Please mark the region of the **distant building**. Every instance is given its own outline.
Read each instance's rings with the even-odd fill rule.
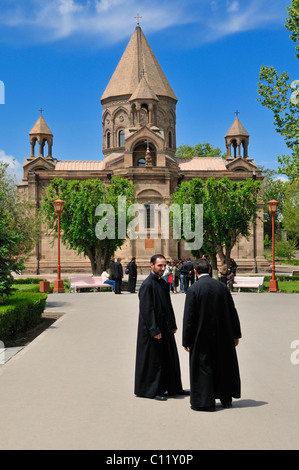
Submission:
[[[176,158],[176,110],[177,98],[138,24],[102,96],[103,151],[104,159],[100,161],[59,161],[52,156],[53,135],[41,114],[29,134],[30,138],[31,152],[29,157],[25,158],[23,166],[24,174],[22,182],[17,187],[39,205],[46,187],[53,178],[78,179],[99,178],[108,185],[112,176],[119,175],[132,181],[136,188],[136,197],[138,202],[147,206],[151,204],[169,204],[170,197],[180,183],[196,177],[205,180],[209,177],[221,178],[225,176],[236,181],[254,177],[262,181],[262,175],[256,168],[255,162],[248,155],[249,135],[237,116],[225,136],[227,158]],[[148,269],[150,256],[155,253],[163,253],[168,260],[191,255],[185,249],[184,242],[179,243],[171,237],[167,239],[151,239],[148,235],[147,239],[126,240],[122,248],[116,254],[121,256],[125,263],[133,256],[137,257],[138,266]],[[255,266],[260,270],[268,265],[263,255],[263,220],[258,218],[249,240],[243,239],[239,241],[233,250],[232,255],[242,269],[254,270]],[[46,235],[42,235],[35,252],[26,263],[28,271],[34,272],[38,269],[41,273],[56,270],[56,249],[50,246],[50,240]],[[61,264],[64,272],[90,270],[89,260],[63,247],[61,251]],[[48,155],[44,154],[47,147]]]

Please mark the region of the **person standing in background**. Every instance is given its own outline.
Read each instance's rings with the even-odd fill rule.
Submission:
[[[136,291],[137,271],[136,259],[134,256],[128,264],[126,269],[128,272],[128,292],[132,293],[136,293]]]
[[[123,268],[121,262],[121,258],[119,257],[116,262],[114,267],[114,271],[115,289],[115,294],[121,294],[121,287],[123,276]]]

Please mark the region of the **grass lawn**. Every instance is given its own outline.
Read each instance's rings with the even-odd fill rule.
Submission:
[[[285,281],[280,281],[279,278],[277,278],[278,282],[278,287],[280,292],[287,293],[299,293],[299,281],[295,280]],[[269,289],[269,281],[264,281],[264,285],[263,292],[267,292]]]
[[[278,278],[278,286],[279,292],[284,293],[299,293],[299,281],[295,280],[285,281],[280,281]],[[264,281],[263,290],[259,291],[262,293],[267,293],[269,290],[269,281]],[[244,288],[240,290],[242,291],[240,292],[245,292],[256,291],[257,293],[257,289]],[[238,292],[236,288],[234,288],[234,292]]]
[[[29,283],[27,284],[13,284],[12,286],[13,292],[17,291],[30,292],[39,292],[40,287],[39,283]],[[64,281],[64,284],[65,292],[69,292],[69,281]],[[50,285],[50,293],[52,293],[54,288],[54,282],[51,282]]]
[[[13,291],[34,292],[39,292],[39,284],[13,284],[12,287]]]

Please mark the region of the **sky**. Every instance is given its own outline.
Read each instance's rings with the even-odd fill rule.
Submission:
[[[102,110],[100,99],[136,27],[136,15],[141,16],[140,25],[177,98],[177,146],[208,142],[225,152],[224,136],[236,117],[235,111],[239,111],[238,117],[250,135],[248,154],[258,165],[274,170],[278,169],[277,156],[288,153],[283,138],[275,131],[272,112],[257,102],[259,74],[262,65],[274,66],[278,72],[288,71],[291,80],[299,79],[298,60],[295,56],[295,48],[284,25],[291,0],[140,0],[0,0],[0,159],[9,163],[16,173],[17,181],[21,181],[23,160],[30,155],[29,133],[43,109],[43,115],[54,136],[53,157],[59,160],[102,160]]]

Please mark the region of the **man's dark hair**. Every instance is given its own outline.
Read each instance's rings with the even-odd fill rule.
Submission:
[[[197,274],[200,274],[209,273],[211,267],[209,262],[205,259],[204,259],[200,258],[202,259],[197,259],[194,263],[194,267],[196,270]]]
[[[161,254],[155,254],[157,255],[153,255],[150,260],[150,263],[156,264],[155,263],[158,258],[162,258],[166,260],[165,256]]]

